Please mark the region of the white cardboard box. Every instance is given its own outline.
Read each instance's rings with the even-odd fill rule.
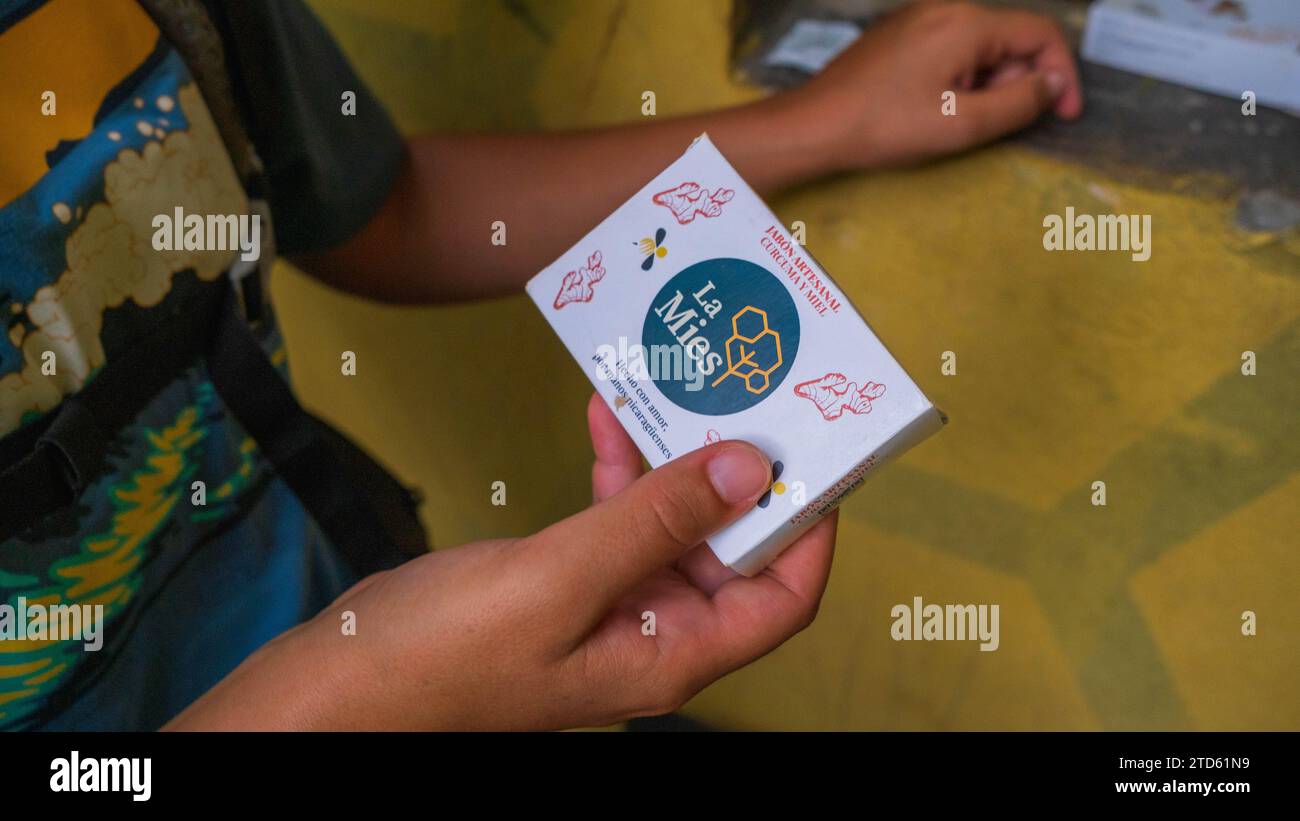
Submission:
[[[654,468],[717,439],[744,439],[763,449],[774,462],[775,483],[759,506],[708,540],[721,561],[741,574],[754,575],[857,486],[869,471],[937,431],[946,421],[876,337],[836,285],[740,177],[705,135],[697,139],[686,153],[527,284],[528,292]]]
[[[1091,5],[1081,50],[1085,60],[1177,83],[1240,100],[1245,91],[1253,91],[1259,103],[1293,111],[1300,110],[1300,2],[1294,0],[1101,0]]]

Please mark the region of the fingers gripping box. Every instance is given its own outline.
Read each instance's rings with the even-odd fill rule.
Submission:
[[[753,576],[860,484],[869,471],[937,431],[946,420],[887,351],[848,300],[704,135],[682,156],[528,284],[526,289],[653,467],[720,439],[745,439],[762,449],[773,461],[773,485],[753,510],[708,540],[719,560],[738,572]]]

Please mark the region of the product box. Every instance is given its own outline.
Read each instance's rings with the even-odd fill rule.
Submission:
[[[1247,91],[1254,92],[1257,103],[1294,111],[1300,110],[1300,3],[1295,0],[1100,0],[1091,6],[1081,52],[1090,61],[1238,99]]]
[[[686,153],[527,284],[527,291],[653,467],[720,439],[747,439],[773,460],[774,485],[754,509],[708,540],[722,563],[743,574],[754,575],[862,482],[867,472],[937,431],[946,421],[877,338],[835,284],[727,162],[705,135],[695,140]]]

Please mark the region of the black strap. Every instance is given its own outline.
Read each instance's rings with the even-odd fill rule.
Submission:
[[[210,348],[212,322],[222,303],[222,283],[199,283],[187,300],[172,299],[165,315],[142,342],[117,355],[78,392],[64,399],[60,406],[38,424],[10,433],[0,441],[0,540],[16,535],[76,500],[102,470],[104,458],[114,437],[171,381],[195,360],[197,352]]]
[[[158,28],[162,36],[183,58],[191,76],[199,87],[209,112],[240,178],[246,181],[260,172],[261,163],[248,136],[232,89],[231,76],[227,68],[221,34],[201,0],[137,0]]]
[[[426,535],[416,513],[419,499],[350,441],[301,407],[286,383],[273,368],[235,304],[233,289],[227,289],[225,307],[219,314],[212,355],[208,359],[208,374],[229,410],[239,419],[283,480],[291,488],[332,542],[340,548],[358,576],[393,565],[427,551]]]
[[[67,398],[36,433],[33,446],[0,473],[0,540],[17,535],[76,500],[105,469],[106,457],[113,440],[170,381],[203,356],[209,375],[226,407],[258,444],[261,451],[358,576],[391,567],[427,550],[425,534],[417,514],[418,499],[364,452],[303,409],[267,357],[238,308],[234,289],[224,276],[216,282],[198,284],[141,343],[118,355],[81,391]],[[0,453],[13,452],[33,438],[33,432],[22,430],[0,441]]]

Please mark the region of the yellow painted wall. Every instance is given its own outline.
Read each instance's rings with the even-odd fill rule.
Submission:
[[[1300,550],[1300,262],[1296,237],[1264,244],[1232,231],[1231,203],[1148,190],[1012,146],[999,146],[917,170],[845,176],[786,193],[771,204],[782,218],[808,224],[808,245],[952,422],[944,432],[876,476],[845,505],[833,579],[817,624],[769,657],[710,688],[686,708],[695,717],[730,727],[807,729],[1300,728]],[[438,546],[533,530],[586,504],[590,455],[583,420],[590,385],[524,297],[461,307],[395,310],[340,296],[281,265],[274,287],[298,387],[307,403],[362,441],[427,494],[425,516]],[[660,117],[738,102],[757,93],[730,79],[726,2],[579,0],[311,0],[403,129],[554,128],[639,120],[640,92],[655,90]],[[1150,213],[1156,237],[1151,261],[1137,265],[1118,253],[1048,253],[1041,248],[1042,218],[1069,205],[1088,213]],[[1001,648],[985,654],[969,643],[894,642],[889,638],[890,608],[920,594],[927,602],[1000,604]],[[341,350],[358,352],[358,376],[339,376]],[[1239,617],[1245,609],[1258,613],[1259,635],[1242,637]],[[507,481],[508,506],[490,505],[490,483]],[[1259,375],[1239,374],[1244,350],[1257,352]],[[940,355],[957,352],[958,375],[940,376]],[[1094,480],[1107,482],[1107,507],[1089,504]]]

